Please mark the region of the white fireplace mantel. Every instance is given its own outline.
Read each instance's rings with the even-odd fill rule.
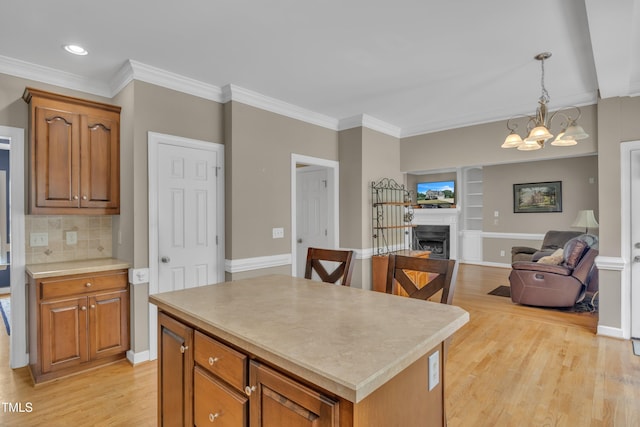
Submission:
[[[412,222],[416,225],[448,225],[450,228],[449,232],[450,240],[449,255],[451,259],[458,259],[458,220],[460,213],[457,208],[449,209],[446,208],[442,209],[413,209],[414,217]]]

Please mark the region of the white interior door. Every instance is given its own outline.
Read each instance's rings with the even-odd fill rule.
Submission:
[[[633,150],[631,153],[631,243],[631,258],[632,262],[631,267],[631,336],[635,338],[640,338],[640,150]]]
[[[224,261],[223,174],[222,165],[224,157],[222,145],[164,135],[149,133],[149,191],[150,195],[149,210],[150,241],[149,260],[150,275],[149,294],[185,289],[217,283],[224,280]],[[157,357],[157,308],[150,304],[149,313],[150,343],[150,360]]]
[[[218,247],[216,243],[216,182],[217,152],[188,148],[166,144],[160,144],[158,152],[159,173],[158,210],[158,253],[160,261],[158,271],[158,293],[206,285],[217,282],[217,255]]]
[[[306,255],[309,247],[330,248],[329,228],[328,221],[329,214],[328,201],[328,176],[327,169],[323,167],[306,166],[297,169],[297,195],[296,223],[297,243],[296,247],[297,253],[297,277],[303,277],[305,272]]]

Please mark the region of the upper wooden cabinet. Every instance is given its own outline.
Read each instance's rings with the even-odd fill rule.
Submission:
[[[30,189],[30,214],[120,214],[119,191],[120,164],[119,159],[120,107],[51,93],[27,87],[22,98],[30,105],[29,127]]]

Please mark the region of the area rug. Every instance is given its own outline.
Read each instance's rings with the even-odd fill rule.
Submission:
[[[595,295],[587,295],[583,300],[572,307],[541,307],[539,308],[551,309],[559,311],[581,313],[587,312],[588,313],[594,313],[598,312],[598,305],[599,301],[597,291]],[[505,297],[510,297],[510,286],[501,285],[494,289],[487,294],[491,295]]]
[[[0,312],[2,316],[5,326],[8,335],[10,335],[10,318],[11,314],[10,307],[10,299],[8,298],[2,298],[4,299],[0,299]]]

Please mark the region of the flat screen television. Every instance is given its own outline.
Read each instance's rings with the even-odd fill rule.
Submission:
[[[455,180],[449,180],[447,181],[442,181],[422,182],[417,184],[417,201],[416,199],[417,204],[424,208],[450,208],[455,207],[456,200],[455,189]]]

